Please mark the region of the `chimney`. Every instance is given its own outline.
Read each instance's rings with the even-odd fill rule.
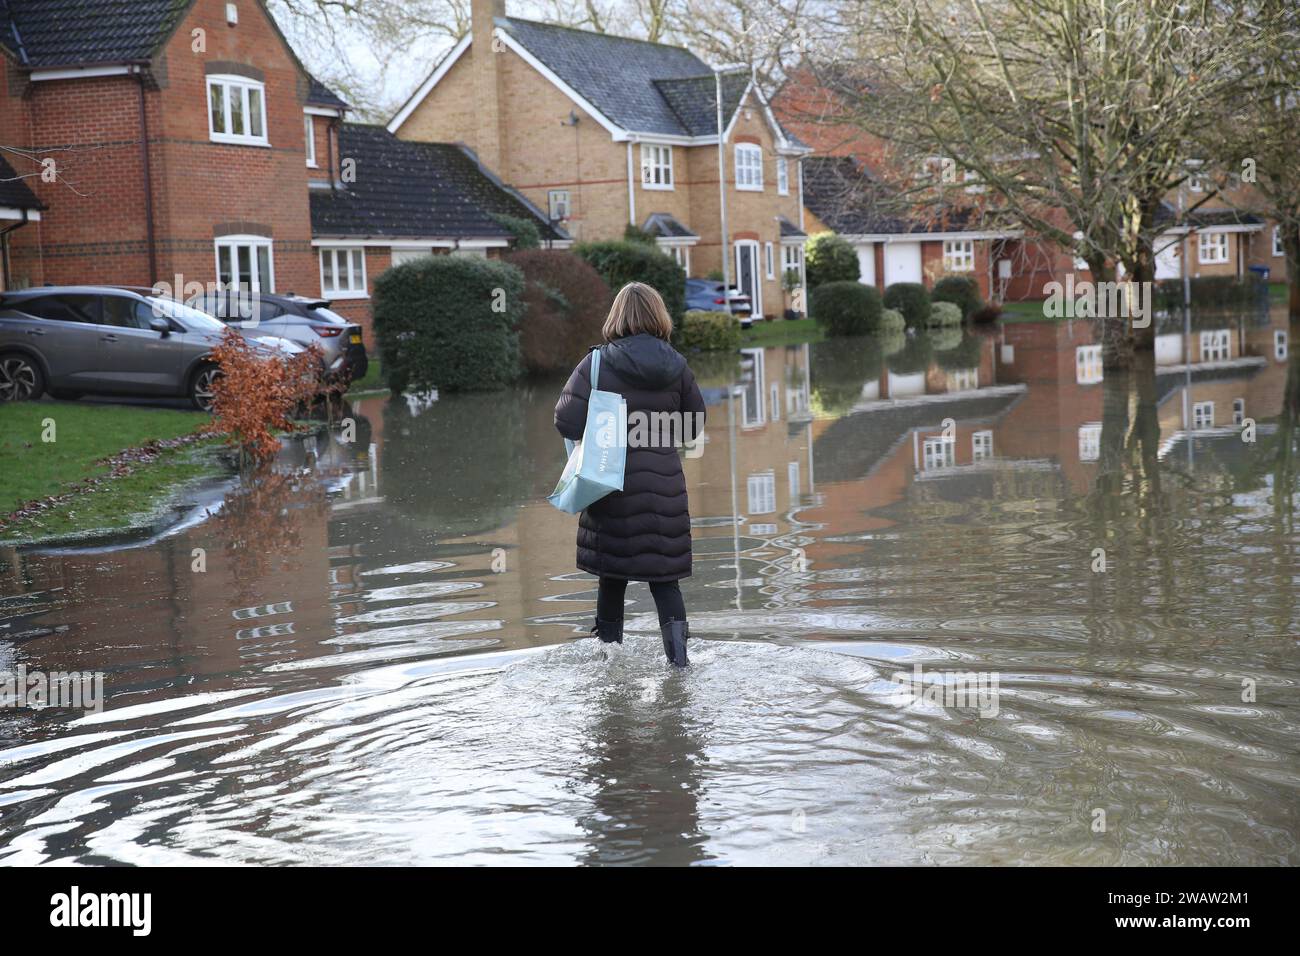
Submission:
[[[498,53],[493,47],[494,18],[505,16],[505,0],[471,0],[471,60],[474,82],[476,122],[474,148],[481,163],[494,173],[508,180],[507,172],[502,168],[502,128],[500,77],[498,69]]]

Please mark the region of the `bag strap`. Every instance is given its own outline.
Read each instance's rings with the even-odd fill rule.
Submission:
[[[596,347],[592,350],[591,373],[591,391],[598,390],[598,382],[600,363],[600,348]]]

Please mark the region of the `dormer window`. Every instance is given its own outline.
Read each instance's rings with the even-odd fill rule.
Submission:
[[[240,76],[211,75],[207,79],[210,141],[219,143],[270,146],[266,133],[265,86],[261,82]]]
[[[761,191],[763,187],[762,152],[761,147],[755,144],[742,143],[735,146],[735,170],[736,186],[737,190],[756,191]]]

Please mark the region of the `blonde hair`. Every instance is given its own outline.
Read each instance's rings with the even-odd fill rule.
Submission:
[[[661,295],[652,287],[640,282],[631,282],[622,287],[616,295],[602,329],[602,335],[606,343],[625,336],[647,333],[668,341],[673,331],[673,323]]]

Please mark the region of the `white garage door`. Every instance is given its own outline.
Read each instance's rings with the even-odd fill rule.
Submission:
[[[920,283],[922,279],[922,265],[921,244],[917,242],[885,243],[884,255],[885,287],[900,282]]]
[[[1181,274],[1180,263],[1180,244],[1174,236],[1162,235],[1155,240],[1155,277],[1157,281],[1166,279],[1179,278]]]
[[[875,255],[875,243],[864,243],[856,246],[860,270],[859,282],[869,285],[876,285]]]

